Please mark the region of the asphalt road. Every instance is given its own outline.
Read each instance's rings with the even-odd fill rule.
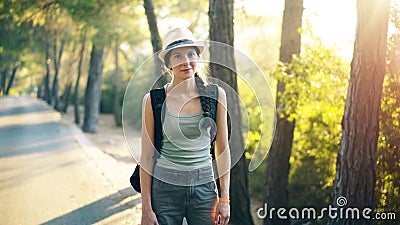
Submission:
[[[79,135],[73,127],[72,123],[61,119],[60,115],[43,102],[27,97],[9,97],[0,99],[0,224],[8,225],[21,224],[117,224],[139,224],[135,219],[133,207],[139,204],[140,199],[134,199],[130,195],[131,190],[127,187],[118,186],[111,182],[104,171],[111,171],[111,167],[115,169],[116,167],[106,163],[102,164],[96,163],[96,156],[88,154],[78,139]]]

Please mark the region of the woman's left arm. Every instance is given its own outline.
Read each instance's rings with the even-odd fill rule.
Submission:
[[[219,200],[217,205],[215,219],[216,225],[219,219],[220,220],[220,224],[224,225],[228,223],[230,216],[229,194],[230,182],[230,178],[231,158],[228,140],[227,112],[227,101],[226,94],[223,88],[219,87],[219,94],[217,109],[217,116],[216,120],[217,126],[217,131],[215,145],[215,153],[218,171],[220,179],[220,190],[221,196],[219,196]]]

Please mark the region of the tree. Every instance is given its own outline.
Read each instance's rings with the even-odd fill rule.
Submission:
[[[88,79],[85,94],[85,103],[84,122],[82,128],[83,131],[89,133],[97,133],[97,125],[99,118],[99,114],[101,94],[101,88],[103,68],[103,64],[104,42],[94,40],[93,42],[90,60],[90,65]]]
[[[10,8],[14,6],[11,3],[0,6],[0,70],[2,71],[1,75],[0,84],[0,93],[3,95],[8,95],[11,87],[13,86],[16,74],[22,63],[22,57],[24,56],[26,48],[30,47],[32,30],[32,23],[23,21],[25,22],[16,23],[13,18],[14,14],[8,12],[12,11]],[[9,75],[10,68],[12,73]]]
[[[148,23],[151,36],[151,41],[153,49],[153,54],[155,54],[162,50],[162,44],[158,29],[157,22],[157,18],[154,11],[154,5],[153,0],[144,0],[144,4],[145,12]],[[156,80],[160,75],[162,75],[162,64],[161,60],[157,57],[155,55],[154,60],[154,71]],[[166,79],[161,79],[160,82],[156,85],[160,87],[166,83]]]
[[[290,118],[290,110],[295,112],[296,104],[296,100],[289,106],[283,103],[283,96],[285,93],[287,84],[283,80],[278,80],[276,100],[276,105],[278,114],[274,139],[266,162],[264,203],[265,202],[272,207],[288,207],[288,177],[290,166],[289,161],[291,153],[293,138],[293,134],[295,126],[295,120]],[[301,34],[298,32],[302,25],[303,0],[286,0],[283,17],[282,28],[280,54],[280,61],[286,63],[291,61],[294,54],[299,54],[301,47]],[[281,220],[275,217],[270,220],[268,216],[264,221],[264,224],[290,224],[290,220]],[[297,99],[298,93],[293,93],[287,98]]]
[[[55,110],[60,110],[60,81],[59,73],[60,75],[61,60],[66,42],[67,37],[69,33],[64,31],[68,28],[68,17],[64,10],[63,5],[55,2],[50,3],[40,2],[36,2],[30,7],[34,8],[39,6],[41,10],[37,13],[39,18],[37,19],[44,21],[40,31],[39,36],[45,36],[45,56],[46,72],[44,84],[45,93],[44,98],[48,104],[52,104]],[[52,81],[52,85],[50,85],[51,79],[50,65],[52,64],[54,71],[54,77]],[[31,8],[26,10],[32,10]]]
[[[103,67],[103,59],[104,49],[110,45],[113,35],[114,29],[110,29],[109,25],[110,25],[114,22],[118,22],[118,20],[113,20],[113,15],[118,16],[120,15],[114,10],[124,6],[122,1],[114,2],[111,3],[107,1],[86,1],[81,4],[79,2],[71,1],[67,1],[62,4],[66,8],[73,19],[83,23],[94,30],[94,34],[92,38],[92,46],[90,62],[88,79],[85,94],[85,105],[84,120],[82,128],[83,132],[93,133],[97,132],[97,124],[99,119],[101,94],[101,90]],[[109,18],[110,23],[105,23],[101,18]]]
[[[117,126],[121,126],[122,124],[122,113],[120,95],[121,89],[122,75],[120,69],[121,71],[119,64],[119,44],[120,44],[118,40],[116,40],[114,51],[115,57],[115,66],[114,83],[114,87],[113,106],[113,110],[115,121]]]
[[[158,29],[157,22],[157,18],[154,11],[154,5],[153,0],[144,0],[144,4],[145,12],[148,23],[151,36],[151,41],[153,49],[153,53],[156,53],[162,49],[162,44]]]
[[[229,143],[230,149],[236,149],[243,150],[244,146],[241,127],[242,123],[238,96],[236,95],[237,91],[237,76],[235,72],[235,64],[233,48],[228,47],[221,50],[220,48],[214,48],[211,42],[210,51],[210,75],[222,81],[221,85],[223,88],[225,83],[236,92],[227,91],[227,101],[230,120],[230,139]],[[232,206],[231,217],[232,224],[249,225],[254,224],[250,212],[250,205],[248,184],[246,160],[244,153],[231,171],[231,184],[230,193]],[[227,44],[232,47],[234,42],[233,21],[233,1],[229,0],[210,0],[209,12],[210,28],[210,40]],[[212,62],[221,62],[221,60],[227,64],[225,67]]]
[[[60,104],[59,85],[60,87],[59,80],[59,73],[61,61],[61,59],[63,52],[65,44],[65,40],[61,40],[60,47],[58,50],[58,34],[55,34],[55,37],[53,45],[53,55],[54,75],[52,90],[52,97],[54,100],[53,102],[55,111],[56,110],[60,110]]]
[[[50,86],[50,65],[51,61],[50,56],[50,41],[48,36],[46,33],[45,37],[46,41],[45,48],[45,58],[46,72],[44,80],[44,100],[50,105],[52,104],[52,100]]]
[[[346,101],[345,110],[342,122],[342,136],[336,164],[336,174],[333,193],[333,204],[338,207],[336,200],[340,197],[346,197],[348,207],[356,207],[361,209],[374,207],[374,191],[376,179],[376,153],[379,130],[379,120],[383,81],[385,72],[385,68],[389,5],[389,0],[357,0],[357,24],[353,58],[351,65],[350,79]],[[338,218],[330,220],[329,224],[372,224],[373,220],[342,220]]]
[[[82,66],[85,48],[86,42],[86,33],[84,32],[81,42],[81,47],[79,55],[79,59],[77,71],[77,77],[75,85],[75,89],[74,94],[75,92],[74,107],[75,123],[78,124],[80,124],[80,120],[79,101],[79,88],[80,80],[82,72]]]
[[[67,78],[66,78],[64,91],[62,97],[62,107],[60,107],[60,111],[67,114],[70,101],[71,93],[73,85],[73,81],[72,79],[74,71],[74,66],[80,56],[77,56],[76,52],[77,50],[77,45],[81,44],[78,42],[74,42],[70,57],[68,57],[67,64],[66,62],[67,66],[66,72]]]
[[[12,70],[11,76],[10,76],[8,84],[6,89],[5,90],[5,95],[8,95],[11,87],[13,84],[17,70],[20,64],[19,62],[17,65],[16,64]]]
[[[6,81],[8,73],[9,68],[7,65],[2,72],[2,74],[0,86],[0,91],[2,94],[5,93],[6,85]]]

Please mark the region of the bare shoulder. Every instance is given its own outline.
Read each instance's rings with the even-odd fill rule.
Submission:
[[[218,99],[221,103],[226,104],[227,100],[226,99],[226,94],[225,90],[221,87],[218,86]]]
[[[151,103],[150,93],[146,93],[143,98],[143,103]]]
[[[220,95],[225,95],[226,97],[226,92],[225,91],[222,87],[218,86],[218,91]]]
[[[150,93],[146,93],[144,97],[143,98],[142,107],[143,109],[147,109],[148,110],[151,105],[151,100]]]

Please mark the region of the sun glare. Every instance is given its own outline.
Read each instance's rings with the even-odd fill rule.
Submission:
[[[253,15],[266,16],[274,16],[281,15],[283,11],[284,5],[284,1],[282,0],[250,0],[248,1],[243,1],[244,7],[247,12],[253,14]]]
[[[323,42],[330,46],[336,46],[337,53],[349,61],[352,56],[356,22],[357,18],[356,4],[356,0],[304,0],[303,20],[310,24],[313,32],[317,37],[321,38]],[[277,1],[275,0],[250,0],[244,2],[244,6],[247,12],[255,15],[274,16],[282,16],[284,7],[284,0]]]
[[[304,0],[304,8],[303,19],[309,22],[315,35],[321,38],[323,42],[330,46],[335,46],[338,54],[349,61],[352,57],[357,17],[356,0],[334,0],[336,1],[328,0]]]

